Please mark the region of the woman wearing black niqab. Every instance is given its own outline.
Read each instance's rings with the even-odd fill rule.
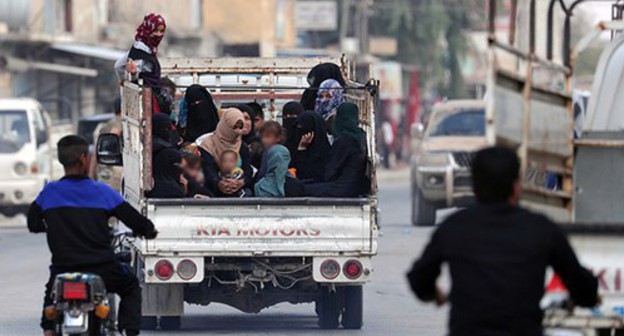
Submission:
[[[299,142],[297,130],[297,120],[304,110],[303,106],[298,102],[292,101],[285,104],[282,110],[282,117],[283,121],[282,125],[286,132],[286,141],[285,146],[290,150],[291,155],[296,152]]]
[[[298,179],[304,182],[323,182],[325,174],[325,168],[328,161],[331,148],[327,135],[328,134],[325,120],[318,114],[312,111],[306,111],[301,114],[297,120],[297,137],[296,141],[297,145],[291,154],[292,158],[292,167],[296,169]],[[304,149],[301,145],[301,140],[304,136],[314,134],[309,145]]]
[[[334,79],[344,88],[346,87],[346,83],[339,66],[333,63],[321,63],[311,69],[308,75],[307,80],[310,87],[305,90],[301,99],[301,103],[305,110],[314,110],[316,103],[318,89],[323,81],[330,79]]]
[[[198,84],[193,84],[186,89],[185,98],[188,109],[188,118],[186,130],[185,140],[189,142],[195,142],[196,139],[202,135],[214,132],[219,121],[218,110],[209,91],[204,87]]]
[[[148,193],[148,197],[153,198],[181,198],[185,197],[185,191],[181,183],[181,176],[183,172],[181,167],[182,161],[182,156],[179,151],[169,148],[161,151],[156,157],[154,161],[154,188]]]

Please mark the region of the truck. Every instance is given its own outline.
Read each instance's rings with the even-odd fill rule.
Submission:
[[[545,294],[541,305],[545,310],[544,323],[549,335],[624,335],[624,295],[622,281],[624,242],[624,219],[622,187],[622,171],[624,152],[624,118],[620,110],[622,100],[620,92],[624,70],[621,60],[624,52],[624,36],[617,34],[624,29],[622,18],[624,6],[614,1],[612,8],[614,21],[600,22],[595,29],[573,47],[570,39],[570,21],[575,9],[585,1],[577,1],[572,4],[556,0],[548,1],[547,11],[539,13],[536,1],[514,2],[510,22],[525,22],[513,27],[507,36],[498,33],[496,27],[496,1],[489,2],[488,76],[486,102],[486,139],[488,144],[507,146],[517,150],[521,160],[523,194],[521,204],[556,221],[568,235],[582,265],[593,271],[598,280],[601,305],[591,309],[572,308],[567,302],[567,290],[557,275],[550,271],[545,280]],[[587,112],[578,113],[574,107],[574,59],[592,40],[610,30],[613,38],[604,50],[597,67],[591,92]],[[560,32],[554,20],[557,16],[565,22]],[[515,17],[521,8],[527,10],[522,18]],[[545,37],[543,46],[537,44],[539,36]],[[554,51],[560,47],[563,52],[558,58]],[[562,46],[555,46],[555,41],[560,41]],[[538,26],[542,27],[541,35],[537,31]],[[547,22],[537,22],[540,17]]]
[[[485,133],[485,102],[481,100],[451,100],[435,105],[426,127],[422,124],[418,123],[413,126],[413,131],[411,171],[412,209],[412,223],[416,226],[433,226],[436,222],[436,211],[441,208],[464,206],[473,202],[472,183],[470,169],[474,152],[486,146]]]
[[[361,126],[367,133],[368,159],[371,164],[371,193],[365,197],[345,199],[320,198],[269,199],[265,198],[155,199],[144,196],[152,187],[152,151],[151,140],[152,90],[138,83],[124,82],[122,91],[123,140],[111,134],[100,136],[97,146],[98,161],[103,164],[123,164],[124,178],[123,197],[153,222],[159,232],[158,238],[133,245],[134,267],[143,288],[143,328],[172,330],[180,328],[185,303],[203,305],[222,303],[248,313],[255,313],[281,302],[300,303],[315,303],[320,328],[332,329],[341,326],[347,329],[361,329],[363,322],[363,285],[371,280],[374,270],[372,261],[377,252],[379,229],[377,222],[377,188],[374,169],[375,156],[374,97],[376,81],[372,79],[365,85],[354,80],[351,63],[343,58],[232,58],[202,59],[167,59],[162,61],[162,71],[184,89],[189,84],[200,84],[210,90],[220,106],[230,101],[261,101],[267,105],[272,116],[278,116],[277,107],[285,100],[298,100],[307,86],[306,75],[313,66],[327,61],[340,66],[347,81],[346,99],[358,105],[361,116]]]
[[[4,172],[0,178],[0,213],[8,217],[27,212],[28,208],[46,183],[61,177],[64,171],[56,159],[56,143],[60,135],[71,133],[71,124],[53,125],[49,115],[37,100],[26,98],[12,99],[0,99],[0,169]]]

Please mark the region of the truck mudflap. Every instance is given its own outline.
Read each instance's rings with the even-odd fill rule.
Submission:
[[[155,255],[164,256],[171,254],[190,256],[270,257],[275,256],[300,256],[305,257],[343,255],[350,256],[370,256],[376,254],[376,229],[371,224],[371,207],[368,199],[258,199],[162,200],[149,200],[148,215],[160,232],[157,239],[144,242],[143,252],[146,256]]]

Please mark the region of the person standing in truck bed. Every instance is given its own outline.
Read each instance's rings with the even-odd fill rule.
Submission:
[[[436,280],[440,273],[441,263],[449,263],[452,285],[449,301],[452,305],[449,324],[451,336],[509,335],[542,336],[542,313],[539,303],[544,293],[544,283],[546,268],[551,265],[567,287],[574,303],[584,307],[593,307],[600,302],[597,292],[597,279],[586,269],[582,267],[563,232],[551,221],[544,216],[533,213],[518,207],[521,189],[519,177],[520,163],[516,154],[509,149],[497,147],[482,150],[476,153],[472,168],[473,186],[478,204],[453,215],[440,225],[431,238],[420,259],[416,261],[408,277],[411,287],[419,299],[443,304],[447,299],[436,286]]]

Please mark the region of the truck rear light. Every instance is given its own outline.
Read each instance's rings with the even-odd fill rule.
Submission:
[[[66,300],[85,300],[88,298],[87,287],[86,283],[80,282],[63,282],[63,298]]]
[[[355,279],[359,278],[362,274],[363,270],[362,264],[357,260],[353,259],[347,261],[344,265],[343,270],[344,275],[349,279]]]
[[[189,280],[193,278],[196,274],[197,272],[197,265],[192,261],[188,259],[187,259],[180,261],[177,266],[177,272],[180,278],[184,280]]]
[[[172,264],[172,263],[167,260],[161,260],[156,263],[154,267],[154,271],[157,277],[161,280],[166,280],[170,279],[173,275],[174,273],[174,268]]]
[[[320,271],[322,276],[327,279],[331,280],[336,278],[340,273],[340,266],[338,262],[332,259],[328,259],[323,262],[320,267]]]

